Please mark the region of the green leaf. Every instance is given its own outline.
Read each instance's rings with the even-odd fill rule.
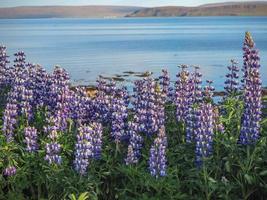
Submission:
[[[74,194],[71,194],[68,196],[70,200],[76,200],[76,198]]]
[[[267,118],[261,121],[261,125],[265,125],[263,124],[267,123]]]
[[[266,176],[267,174],[267,170],[265,170],[261,172],[258,174],[261,176]]]
[[[89,197],[88,192],[86,192],[82,193],[79,197],[78,200],[85,200],[89,199]]]
[[[213,183],[216,183],[217,181],[211,177],[209,177],[208,180]]]
[[[252,184],[253,180],[252,176],[251,176],[247,174],[244,175],[244,176],[246,180],[249,184]]]
[[[228,161],[226,161],[225,166],[227,172],[230,172],[231,171],[230,162]]]

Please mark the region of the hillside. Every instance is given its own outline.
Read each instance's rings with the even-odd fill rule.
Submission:
[[[83,18],[104,17],[123,17],[128,14],[140,9],[140,7],[115,6],[27,6],[23,7],[0,8],[0,18]]]
[[[196,7],[181,7],[173,6],[161,7],[149,8],[141,9],[130,14],[126,17],[159,17],[182,16],[267,16],[267,2],[230,2],[232,3],[227,3],[209,4],[203,5]]]
[[[256,2],[234,2],[211,4],[207,4],[196,7],[190,7],[172,6],[160,7],[148,8],[140,7],[118,6],[26,6],[22,7],[0,8],[0,19],[9,18],[88,18],[119,17],[160,17],[183,16],[267,16],[267,2],[261,1]]]

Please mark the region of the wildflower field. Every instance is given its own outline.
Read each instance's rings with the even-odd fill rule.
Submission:
[[[89,96],[85,87],[71,87],[68,73],[62,68],[56,66],[52,73],[48,73],[41,66],[28,63],[23,51],[16,53],[14,63],[10,64],[5,45],[0,47],[0,84],[1,88],[0,107],[0,199],[110,199],[157,199],[161,200],[184,199],[266,199],[267,193],[267,117],[266,104],[267,98],[263,96],[261,79],[260,72],[260,57],[250,33],[246,32],[243,50],[243,63],[239,65],[234,59],[228,67],[229,73],[225,75],[225,92],[220,101],[214,101],[213,96],[215,91],[211,80],[203,81],[206,76],[201,74],[201,68],[182,65],[178,69],[176,83],[171,83],[167,69],[162,71],[162,75],[158,78],[146,77],[135,81],[133,92],[113,81],[109,81],[99,78],[96,85],[97,91],[94,96]]]

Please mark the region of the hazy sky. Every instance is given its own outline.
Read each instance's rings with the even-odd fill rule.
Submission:
[[[8,7],[19,6],[40,5],[124,5],[141,6],[145,6],[149,7],[156,6],[173,5],[182,6],[193,6],[210,3],[225,2],[235,1],[233,0],[0,0],[0,7]],[[252,1],[258,1],[256,0],[249,0]],[[247,0],[243,0],[243,2],[245,1]]]

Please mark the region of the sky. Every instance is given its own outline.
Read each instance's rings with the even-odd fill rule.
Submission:
[[[115,5],[136,6],[142,6],[146,7],[163,6],[169,5],[178,6],[197,6],[203,4],[214,3],[223,2],[227,2],[236,1],[234,0],[0,0],[0,7],[5,7],[24,6],[28,6],[49,5]],[[257,0],[239,0],[239,2],[252,1],[259,1]]]

